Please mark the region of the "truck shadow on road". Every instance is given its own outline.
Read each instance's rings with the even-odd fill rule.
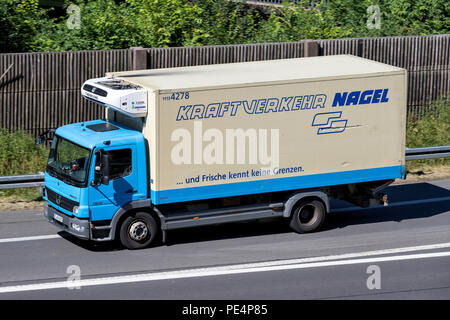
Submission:
[[[333,231],[333,237],[340,228],[358,227],[369,228],[373,232],[380,226],[376,225],[384,222],[395,222],[399,223],[403,221],[427,218],[444,214],[450,215],[450,190],[427,183],[398,185],[390,187],[385,190],[391,200],[392,206],[361,209],[342,202],[337,201],[338,205],[346,205],[337,212],[333,212],[328,215],[326,222],[320,231],[310,234],[297,235],[289,228],[287,219],[266,220],[234,223],[176,230],[167,232],[167,241],[163,244],[159,243],[155,246],[169,247],[189,243],[203,242],[229,239],[259,237],[259,236],[292,234],[294,236],[309,238],[319,238]],[[94,243],[77,239],[65,233],[64,238],[89,251],[114,251],[124,249],[116,242]],[[353,231],[342,231],[346,236]]]
[[[347,203],[341,202],[348,210],[341,208],[341,212],[333,212],[329,214],[325,223],[319,232],[311,234],[296,235],[289,227],[287,219],[268,221],[255,221],[243,223],[233,223],[221,225],[177,230],[168,233],[168,246],[187,243],[238,238],[246,238],[276,234],[290,234],[301,237],[320,237],[330,232],[349,227],[369,225],[372,230],[378,228],[377,224],[384,222],[401,222],[407,220],[427,218],[447,213],[450,215],[450,190],[428,183],[396,185],[386,188],[385,191],[393,205],[387,207],[357,208]],[[438,199],[447,199],[441,201]]]
[[[89,251],[96,252],[102,252],[115,251],[124,250],[117,241],[94,242],[80,239],[64,231],[57,232],[61,237],[75,245]]]
[[[446,201],[429,203],[413,204],[401,206],[382,208],[365,209],[345,212],[333,213],[329,215],[328,220],[322,231],[326,231],[334,229],[340,229],[354,225],[373,224],[376,228],[375,224],[385,222],[396,222],[401,223],[401,221],[427,218],[446,213],[450,215],[450,199]]]
[[[431,217],[442,214],[449,213],[450,207],[450,190],[428,183],[418,183],[414,184],[408,184],[392,186],[383,190],[388,196],[390,205],[386,207],[376,207],[361,209],[353,207],[347,211],[343,209],[339,212],[332,212],[328,217],[326,226],[322,229],[323,231],[355,225],[374,224],[385,222],[401,222],[407,220],[411,220]]]

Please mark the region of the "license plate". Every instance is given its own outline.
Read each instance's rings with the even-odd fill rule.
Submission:
[[[53,217],[54,219],[54,220],[58,221],[62,223],[63,221],[63,217],[54,213]]]

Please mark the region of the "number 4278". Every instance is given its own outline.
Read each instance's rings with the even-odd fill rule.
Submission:
[[[172,93],[172,94],[170,98],[172,100],[176,100],[189,99],[189,92],[176,92]]]

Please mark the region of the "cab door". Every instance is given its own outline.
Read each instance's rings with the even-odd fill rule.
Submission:
[[[94,154],[91,169],[89,188],[89,202],[91,217],[91,221],[106,220],[110,220],[119,208],[130,202],[138,199],[138,172],[136,150],[135,146],[118,146],[104,149],[104,154],[108,155],[110,163],[110,172],[108,185],[94,185],[91,183],[94,179],[94,168],[99,165],[99,156]]]

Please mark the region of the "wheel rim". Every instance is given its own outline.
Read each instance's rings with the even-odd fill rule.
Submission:
[[[312,225],[317,221],[318,217],[317,209],[315,205],[307,204],[299,208],[298,216],[298,220],[301,225],[308,226]]]
[[[150,233],[149,229],[146,223],[142,221],[135,221],[130,225],[128,233],[130,238],[135,241],[141,241],[147,238]]]

